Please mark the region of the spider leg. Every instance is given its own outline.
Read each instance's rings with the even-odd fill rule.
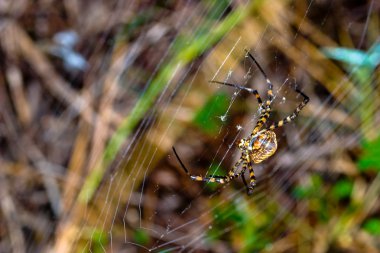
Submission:
[[[237,173],[236,170],[244,160],[242,157],[238,160],[226,176],[212,175],[206,177],[200,176],[191,175],[190,173],[179,157],[174,147],[172,147],[174,153],[181,166],[191,179],[195,181],[214,182],[222,184],[226,183],[234,179],[240,175],[240,173]]]
[[[248,165],[249,170],[250,174],[250,181],[249,186],[244,176],[244,172],[243,172],[240,174],[243,182],[247,190],[247,195],[251,195],[256,184],[256,180],[253,169],[251,162],[249,162]]]
[[[269,118],[271,110],[270,106],[267,106],[267,108],[262,110],[260,117],[256,124],[254,129],[253,130],[251,134],[251,136],[254,136],[262,127],[267,121],[268,117]]]
[[[247,193],[249,196],[250,192],[249,187],[243,173],[241,175],[242,180],[244,185],[247,190]]]
[[[255,135],[262,127],[266,122],[270,115],[271,111],[271,107],[270,107],[274,97],[273,94],[273,85],[272,83],[261,66],[253,56],[248,50],[245,50],[249,57],[256,65],[266,80],[268,88],[267,93],[267,97],[269,98],[265,101],[265,105],[262,106],[262,111],[260,117],[255,126],[255,127],[252,132],[251,136]]]
[[[214,175],[210,175],[206,177],[198,176],[193,176],[195,175],[188,174],[193,181],[213,182],[219,183],[222,184],[227,183],[236,178],[242,173],[244,172],[246,168],[243,167],[243,168],[242,172],[238,173],[236,171],[237,167],[243,162],[243,159],[241,157],[235,164],[232,168],[233,169],[229,170],[228,175],[224,176]]]
[[[244,185],[247,191],[247,195],[251,195],[252,193],[252,189],[248,184],[245,178],[244,173],[247,167],[245,167],[245,168],[240,175],[242,179]]]
[[[300,112],[306,105],[309,101],[310,100],[308,96],[301,91],[295,88],[295,91],[301,95],[302,95],[303,99],[303,100],[297,107],[292,114],[284,118],[284,119],[272,124],[272,125],[267,128],[270,130],[272,130],[276,128],[281,127],[286,124],[292,121],[297,117]]]
[[[266,74],[263,69],[257,61],[248,50],[245,49],[246,52],[251,60],[253,60],[253,61],[259,69],[262,74],[266,80],[268,87],[267,96],[268,94],[268,101],[267,99],[266,104],[268,107],[271,103],[273,99],[273,85],[270,80]]]
[[[249,174],[250,180],[248,190],[248,194],[251,194],[253,190],[256,185],[256,179],[252,164],[250,161],[248,164],[249,173],[251,174]]]
[[[268,97],[264,104],[257,90],[254,90],[249,88],[234,84],[225,82],[213,81],[209,82],[221,84],[237,88],[237,89],[244,90],[250,93],[255,95],[255,96],[258,101],[260,109],[261,107],[261,112],[260,117],[256,124],[254,129],[252,132],[251,136],[255,135],[262,127],[266,122],[270,115],[271,110],[270,106],[272,102],[274,97],[273,94],[273,85],[272,83],[261,66],[253,56],[248,50],[245,50],[249,57],[256,65],[266,80],[268,87],[267,93],[267,97]]]
[[[263,103],[261,98],[257,90],[253,90],[253,89],[238,85],[230,83],[225,82],[215,81],[210,81],[208,82],[220,84],[237,88],[237,89],[246,91],[251,94],[254,94],[258,102],[260,107],[262,107],[262,103]]]

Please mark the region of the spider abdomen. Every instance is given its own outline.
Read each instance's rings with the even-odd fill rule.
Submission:
[[[249,153],[251,160],[254,163],[260,163],[265,160],[271,156],[276,152],[277,148],[277,144],[276,135],[273,131],[268,130],[261,133],[250,141],[252,148]]]

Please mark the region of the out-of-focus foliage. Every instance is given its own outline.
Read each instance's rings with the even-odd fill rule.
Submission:
[[[210,99],[206,104],[197,114],[194,119],[194,123],[202,130],[209,134],[215,134],[219,131],[221,126],[220,124],[221,118],[226,117],[224,114],[228,108],[229,102],[229,96],[224,93],[218,93],[213,96]]]
[[[370,170],[374,170],[378,172],[380,171],[380,137],[377,137],[377,138],[371,141],[364,140],[362,145],[363,149],[362,153],[358,161],[358,165],[359,169],[363,171]]]
[[[0,160],[0,252],[312,252],[379,252],[380,218],[380,136],[379,127],[380,112],[379,71],[380,53],[379,8],[376,1],[293,1],[271,0],[249,1],[69,1],[40,1],[16,0],[1,2],[0,7]],[[293,122],[276,131],[279,149],[268,161],[254,166],[257,184],[253,195],[248,196],[240,177],[226,185],[191,181],[175,159],[171,147],[175,146],[193,175],[225,175],[241,155],[235,143],[250,134],[257,120],[258,106],[256,98],[251,94],[208,82],[212,80],[232,82],[258,90],[264,100],[266,95],[266,82],[255,65],[246,58],[244,48],[251,51],[273,83],[276,97],[268,123],[282,119],[291,113],[301,101],[284,81],[287,77],[312,99]]]

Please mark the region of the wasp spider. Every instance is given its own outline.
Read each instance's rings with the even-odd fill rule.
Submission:
[[[246,50],[248,56],[257,66],[266,81],[268,87],[267,94],[267,99],[263,102],[257,90],[226,82],[210,81],[211,82],[229,86],[254,94],[259,104],[260,116],[251,134],[246,138],[241,139],[238,146],[241,151],[241,157],[230,170],[227,175],[223,176],[215,175],[210,175],[205,177],[192,175],[181,160],[174,147],[172,147],[174,153],[184,171],[189,175],[191,179],[195,181],[214,182],[222,184],[226,183],[241,176],[244,183],[247,189],[248,194],[252,193],[253,189],[256,184],[256,180],[253,168],[253,164],[257,164],[267,159],[276,152],[277,146],[276,134],[273,130],[286,124],[294,120],[302,109],[309,101],[309,97],[295,87],[295,91],[303,97],[303,101],[297,107],[292,114],[266,128],[263,128],[269,117],[271,112],[271,105],[274,99],[273,92],[273,86],[270,80],[267,76],[262,68],[253,56]],[[248,168],[250,179],[249,184],[245,181],[244,174]],[[242,170],[238,170],[241,165]]]

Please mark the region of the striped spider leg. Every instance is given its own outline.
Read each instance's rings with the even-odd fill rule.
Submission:
[[[257,90],[256,90],[231,83],[215,81],[211,81],[209,82],[221,84],[239,89],[255,95],[256,98],[259,104],[260,111],[260,115],[251,134],[246,138],[241,139],[237,146],[241,152],[241,157],[229,171],[227,175],[223,176],[217,175],[210,175],[205,177],[192,175],[183,163],[180,158],[174,147],[172,147],[174,153],[181,166],[193,181],[214,182],[224,184],[240,176],[242,177],[243,182],[247,189],[247,193],[251,195],[256,183],[256,179],[253,167],[253,164],[257,164],[267,159],[275,153],[277,149],[277,142],[276,135],[273,130],[293,121],[309,101],[309,97],[296,88],[294,90],[303,97],[303,101],[299,104],[292,114],[266,128],[262,129],[270,116],[272,103],[274,98],[273,93],[273,85],[260,65],[252,55],[246,50],[248,56],[256,65],[265,79],[268,87],[267,92],[267,99],[263,102]],[[248,167],[250,180],[248,184],[244,178],[244,174]],[[240,165],[242,169],[238,172]]]

